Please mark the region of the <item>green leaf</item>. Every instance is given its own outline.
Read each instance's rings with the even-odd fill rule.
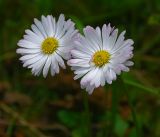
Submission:
[[[120,137],[123,137],[127,128],[128,128],[128,126],[127,122],[122,119],[118,114],[116,117],[115,129],[114,130],[116,134]]]
[[[84,25],[78,17],[72,15],[68,16],[74,21],[78,30],[82,33],[83,31]]]
[[[81,127],[74,129],[71,134],[72,134],[72,137],[82,137],[86,136],[86,130],[85,126],[82,127],[81,125]]]
[[[160,14],[157,14],[150,16],[148,20],[148,24],[151,25],[159,25],[160,23]]]
[[[75,112],[68,111],[62,110],[58,112],[58,117],[62,123],[71,128],[76,126],[77,124],[78,122],[79,124],[79,114],[78,114]]]
[[[130,135],[128,136],[131,137],[137,137],[136,133],[136,129],[134,127],[131,131]]]

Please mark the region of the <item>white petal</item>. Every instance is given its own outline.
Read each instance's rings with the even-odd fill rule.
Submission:
[[[49,15],[47,16],[48,22],[48,26],[50,29],[48,31],[48,35],[51,37],[55,36],[54,35],[54,31],[52,22],[51,15]]]
[[[90,67],[89,61],[88,60],[80,59],[72,59],[68,61],[67,64],[71,66],[77,66],[86,67]]]
[[[86,91],[89,92],[87,93],[91,95],[92,94],[95,87],[91,85],[89,85],[86,87]]]
[[[23,39],[24,40],[20,40],[17,44],[20,48],[21,47],[28,49],[39,49],[40,47],[41,46],[35,43],[33,43]]]
[[[133,40],[132,39],[128,39],[124,41],[122,45],[121,45],[117,48],[111,51],[111,54],[113,54],[118,51],[119,51],[128,46],[130,46],[134,44]]]
[[[41,22],[35,18],[34,21],[37,27],[43,35],[46,39],[47,37],[47,35],[45,30]]]
[[[50,27],[48,21],[47,17],[45,17],[42,15],[41,19],[43,27],[48,37],[50,37],[50,32],[51,28],[48,27]]]
[[[105,78],[103,70],[101,70],[101,74],[100,79],[101,86],[104,86],[105,84]]]
[[[97,40],[98,37],[96,36],[99,34],[96,34],[93,28],[89,26],[86,27],[86,29],[85,27],[83,31],[85,36],[88,41],[88,43],[91,43],[89,44],[95,47],[96,47],[97,50],[100,50],[102,47],[101,42],[98,38]]]
[[[55,73],[54,67],[53,69],[51,64],[51,76],[54,76],[56,72]]]
[[[53,68],[55,72],[58,73],[59,73],[59,68],[57,60],[56,60],[54,55],[53,54],[51,58],[52,62],[51,64],[52,70]]]
[[[62,13],[59,17],[57,24],[56,32],[55,37],[58,38],[59,38],[60,35],[64,25],[64,15]]]
[[[23,65],[23,67],[25,67],[29,65],[33,64],[38,61],[44,57],[41,53],[40,55],[39,55],[35,57],[25,61]]]
[[[92,57],[88,55],[81,52],[82,51],[75,50],[71,50],[72,57],[75,58],[87,59],[90,60],[91,58]]]
[[[60,66],[64,69],[66,69],[66,67],[62,58],[57,54],[55,54],[55,57]]]
[[[31,27],[34,33],[36,34],[43,39],[45,38],[45,34],[44,36],[42,32],[41,34],[41,32],[36,25],[32,24]]]
[[[75,76],[74,79],[75,80],[79,79],[80,78],[85,75],[83,74],[79,74]]]
[[[102,41],[101,31],[99,27],[96,27],[96,31],[98,35],[100,41]]]
[[[99,71],[102,71],[98,68],[97,67],[93,73],[93,79],[91,79],[90,84],[90,85],[94,85],[95,87],[99,87],[100,85],[100,80],[101,72]]]
[[[22,56],[19,60],[24,61],[28,60],[29,59],[33,58],[40,55],[41,54],[30,54]]]
[[[91,56],[92,56],[95,51],[93,50],[91,50],[93,49],[89,47],[88,44],[86,44],[82,45],[84,44],[79,42],[80,41],[75,41],[76,48],[75,46],[76,49],[81,51],[82,53],[87,54]],[[85,47],[83,46],[85,45]],[[81,40],[81,42],[82,42],[82,41]],[[84,41],[83,40],[83,42],[84,42]],[[88,46],[88,47],[87,48],[87,46]]]
[[[65,34],[66,36],[66,32],[70,30],[72,30],[74,33],[74,25],[75,25],[70,19],[68,20],[64,23],[64,26],[61,32],[59,33],[58,38],[61,39]]]
[[[28,49],[20,48],[16,50],[16,53],[23,54],[31,54],[40,53],[42,51],[39,49]]]
[[[106,24],[104,24],[102,28],[102,33],[103,47],[104,49],[109,50],[111,49],[111,45],[109,45],[109,38],[111,31],[112,28],[110,27],[110,23],[107,27]]]
[[[71,58],[71,54],[69,52],[65,52],[58,50],[55,52],[60,55],[60,56],[66,60],[69,60]]]
[[[41,45],[41,44],[43,41],[43,40],[37,37],[36,37],[29,35],[25,35],[23,36],[26,41],[29,41],[36,44]]]
[[[81,80],[81,84],[83,85],[87,83],[90,83],[91,86],[92,84],[91,85],[92,80],[95,80],[96,77],[95,77],[98,71],[98,68],[94,68],[84,76]]]
[[[35,75],[40,75],[41,72],[45,64],[48,57],[49,56],[44,56],[43,58],[38,61],[34,64],[30,65],[29,68],[32,68],[32,73]]]
[[[121,44],[122,46],[122,44],[124,40],[124,36],[126,32],[127,31],[123,31],[119,36],[113,49],[111,50],[117,49]]]
[[[126,61],[125,64],[127,66],[133,66],[135,64],[131,61]]]
[[[44,66],[43,71],[43,75],[45,79],[47,75],[51,64],[51,57],[48,57],[48,58]]]
[[[86,68],[80,68],[78,69],[73,73],[78,74],[85,74],[93,68],[88,68],[90,67]]]
[[[118,33],[118,29],[115,29],[111,34],[109,38],[109,44],[112,50],[113,47],[114,48],[115,43],[117,38]]]
[[[41,36],[43,35],[38,35],[30,30],[28,28],[26,31],[25,29],[25,33],[35,38],[41,40],[39,41],[43,41],[45,39]]]
[[[56,32],[56,26],[57,28],[56,24],[55,17],[54,19],[52,15],[51,18],[51,19],[53,31],[54,37]]]

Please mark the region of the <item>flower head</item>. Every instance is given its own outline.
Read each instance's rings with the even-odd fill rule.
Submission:
[[[74,24],[70,19],[66,21],[63,14],[62,13],[59,17],[58,21],[56,21],[56,20],[53,16],[49,15],[47,17],[43,16],[41,17],[41,21],[34,19],[34,24],[31,25],[31,30],[28,29],[24,32],[26,33],[23,38],[23,39],[18,42],[18,46],[21,47],[17,49],[17,53],[21,54],[23,56],[19,59],[23,62],[23,66],[26,67],[31,68],[34,75],[39,75],[43,70],[43,76],[46,77],[48,73],[49,69],[50,69],[52,77],[53,75],[54,77],[55,73],[59,73],[59,66],[60,66],[65,69],[65,65],[63,59],[69,59],[70,57],[70,50],[72,49],[73,45],[73,38],[77,32],[77,30],[75,30]]]
[[[133,40],[129,39],[125,40],[124,36],[125,32],[124,30],[118,37],[118,29],[114,29],[114,27],[112,28],[109,23],[109,25],[104,24],[102,28],[102,30],[98,27],[95,29],[89,26],[87,26],[84,30],[84,35],[83,37],[80,33],[78,39],[75,40],[75,46],[73,50],[71,51],[72,57],[73,58],[68,61],[68,65],[72,66],[72,69],[76,75],[74,79],[82,78],[80,83],[82,88],[86,88],[86,89],[90,95],[93,91],[95,87],[96,88],[100,86],[104,86],[106,82],[110,85],[114,79],[115,81],[118,75],[123,71],[129,71],[129,66],[130,66],[134,65],[132,61],[128,61],[133,57]]]

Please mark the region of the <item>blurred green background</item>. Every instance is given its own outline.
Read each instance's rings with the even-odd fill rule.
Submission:
[[[0,137],[160,137],[160,50],[160,0],[72,0],[0,0]],[[89,96],[82,92],[79,85],[79,81],[73,81],[73,72],[71,72],[69,67],[65,70],[61,70],[60,74],[53,77],[48,76],[45,80],[42,76],[38,77],[32,76],[30,70],[23,68],[21,62],[18,60],[20,56],[16,54],[17,42],[22,38],[25,29],[30,28],[34,18],[40,19],[41,15],[46,15],[51,14],[57,18],[60,13],[64,13],[66,18],[70,18],[76,23],[76,27],[82,32],[83,27],[87,25],[95,26],[101,26],[105,23],[110,23],[121,31],[126,30],[126,38],[131,38],[135,41],[134,48],[134,65],[129,73],[123,73],[122,77],[125,87],[114,82],[113,86],[106,85],[106,92],[103,87],[96,89],[93,94]],[[133,108],[136,113],[136,119],[133,112]],[[137,134],[136,127],[140,133]],[[128,93],[127,96],[124,91]],[[128,100],[128,94],[130,98]]]

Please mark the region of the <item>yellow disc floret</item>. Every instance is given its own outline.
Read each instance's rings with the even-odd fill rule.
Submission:
[[[97,67],[101,67],[109,62],[110,58],[110,53],[109,52],[104,50],[102,50],[95,52],[95,54],[93,56],[93,62]]]
[[[56,50],[58,47],[58,40],[52,37],[47,37],[49,38],[46,38],[43,42],[41,46],[42,52],[45,54],[51,54],[56,51]]]

